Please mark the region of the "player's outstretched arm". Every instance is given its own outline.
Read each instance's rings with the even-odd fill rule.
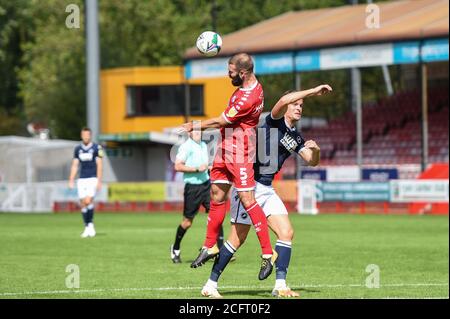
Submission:
[[[310,166],[316,166],[319,164],[320,160],[320,149],[316,142],[312,140],[309,140],[305,142],[304,147],[300,150],[299,154],[306,163]]]
[[[76,159],[73,159],[70,172],[69,181],[69,188],[73,188],[74,186],[74,180],[77,173],[79,164],[79,160],[75,158]]]
[[[182,129],[181,130],[188,133],[194,130],[194,129],[198,130],[215,129],[224,127],[228,125],[228,124],[225,119],[221,116],[213,118],[203,121],[199,121],[194,124],[193,122],[189,122],[182,125]]]
[[[272,118],[277,119],[283,117],[286,112],[288,105],[306,97],[322,95],[332,91],[331,85],[324,84],[308,90],[298,91],[287,94],[281,97],[272,109],[271,114],[272,114]]]

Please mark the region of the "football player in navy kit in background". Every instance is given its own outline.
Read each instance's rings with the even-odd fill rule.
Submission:
[[[320,159],[320,148],[313,139],[305,141],[294,125],[301,119],[303,108],[303,99],[312,96],[317,96],[333,91],[329,85],[321,85],[312,89],[288,93],[282,96],[264,120],[264,124],[258,130],[258,148],[265,146],[265,155],[269,149],[269,155],[264,158],[259,153],[254,166],[256,184],[255,199],[262,208],[268,221],[268,225],[277,236],[277,242],[275,247],[278,257],[275,262],[276,274],[276,280],[272,295],[278,297],[298,297],[299,294],[291,290],[286,283],[287,272],[291,256],[291,248],[294,232],[288,217],[288,213],[282,201],[276,193],[272,185],[275,174],[279,171],[287,158],[292,154],[298,154],[310,166],[318,166]],[[214,298],[222,298],[217,289],[217,282],[233,254],[244,242],[251,226],[248,214],[240,201],[235,190],[232,190],[230,214],[231,220],[231,230],[228,240],[224,243],[224,247],[233,247],[233,250],[222,249],[213,266],[210,277],[202,290],[202,295]]]
[[[78,196],[80,200],[81,210],[85,228],[81,236],[83,238],[90,237],[94,237],[96,233],[93,222],[94,210],[94,203],[93,201],[97,190],[101,190],[102,178],[102,163],[103,151],[102,146],[91,141],[92,133],[90,129],[85,127],[81,131],[82,144],[75,146],[74,155],[71,168],[69,180],[69,187],[74,189],[74,180],[79,168],[81,169],[77,183]]]

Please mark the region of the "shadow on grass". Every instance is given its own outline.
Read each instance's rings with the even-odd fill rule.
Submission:
[[[214,261],[212,258],[210,261],[209,259],[206,263],[199,267],[197,268],[208,266],[208,265],[212,266],[214,262]],[[191,264],[194,260],[195,259],[185,260],[183,258],[183,262],[186,263],[187,263]]]
[[[96,233],[96,238],[97,236],[104,237],[102,236],[107,236],[107,233],[103,232],[99,232],[101,233]]]
[[[224,296],[241,295],[245,295],[257,297],[271,297],[276,298],[271,295],[271,290],[260,288],[262,289],[258,289],[236,290],[220,291],[220,286],[219,288],[220,294]],[[320,293],[321,291],[316,289],[300,288],[293,287],[292,290],[300,293],[300,298],[302,297],[302,293]],[[299,299],[297,298],[282,298],[285,299]]]
[[[89,240],[89,239],[93,240],[97,237],[102,237],[107,236],[107,233],[95,233],[97,234],[93,237],[89,237],[83,238],[80,239]]]

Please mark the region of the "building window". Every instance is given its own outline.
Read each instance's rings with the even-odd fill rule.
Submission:
[[[185,85],[164,85],[160,86],[127,86],[127,116],[143,116],[147,115],[152,116],[180,116],[185,115]],[[203,85],[190,85],[190,115],[204,115],[203,110]]]

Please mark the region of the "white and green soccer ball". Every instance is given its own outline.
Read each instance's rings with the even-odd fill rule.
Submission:
[[[196,45],[199,52],[204,55],[208,57],[211,57],[216,55],[219,53],[222,46],[222,40],[221,36],[217,33],[212,31],[205,31],[197,38]]]

